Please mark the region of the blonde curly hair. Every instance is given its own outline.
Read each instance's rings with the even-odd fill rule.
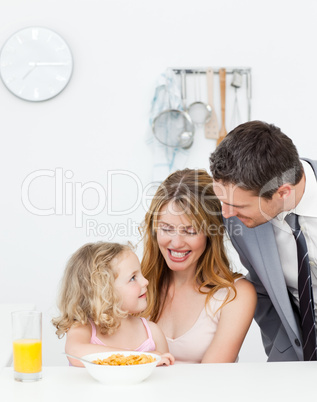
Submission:
[[[120,320],[127,316],[127,312],[123,311],[120,306],[121,300],[114,287],[114,283],[117,275],[114,269],[115,260],[125,252],[132,251],[130,245],[124,245],[117,243],[98,242],[94,243],[89,243],[84,245],[72,255],[66,266],[64,274],[61,283],[57,305],[60,311],[60,316],[52,319],[52,323],[57,329],[56,333],[59,338],[63,337],[72,325],[81,324],[86,325],[90,319],[100,328],[102,334],[112,334],[120,325]]]

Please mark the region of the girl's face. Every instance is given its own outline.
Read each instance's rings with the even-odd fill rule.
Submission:
[[[115,263],[115,270],[118,276],[115,281],[115,287],[121,297],[122,303],[121,308],[125,311],[129,312],[130,314],[139,313],[145,310],[147,306],[146,295],[148,283],[148,280],[144,278],[142,274],[139,260],[135,253],[128,251],[122,254]]]
[[[197,266],[198,260],[205,250],[207,239],[205,233],[197,233],[192,224],[182,210],[172,201],[161,209],[158,221],[157,236],[158,245],[163,256],[169,268],[173,271],[181,271],[190,270],[194,273]]]

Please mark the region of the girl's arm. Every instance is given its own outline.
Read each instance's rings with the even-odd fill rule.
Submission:
[[[90,341],[92,333],[90,324],[84,325],[78,324],[80,325],[75,325],[70,328],[67,333],[66,336],[65,352],[79,357],[89,354],[101,352],[109,352],[113,351],[124,350],[121,348],[104,346],[102,345],[91,344]],[[81,362],[77,360],[72,358],[67,358],[73,366],[84,367],[84,366]]]
[[[150,329],[152,333],[152,336],[156,346],[156,350],[153,353],[157,354],[161,356],[161,360],[158,366],[166,365],[170,365],[174,364],[175,359],[174,356],[169,353],[168,345],[167,342],[166,338],[164,334],[157,324],[153,322],[148,322]]]
[[[257,300],[255,289],[251,283],[244,279],[239,279],[235,284],[237,293],[235,299],[225,305],[221,310],[217,329],[214,337],[201,362],[202,363],[216,363],[235,362],[245,337],[250,326],[253,318]],[[231,290],[232,297],[235,293]]]

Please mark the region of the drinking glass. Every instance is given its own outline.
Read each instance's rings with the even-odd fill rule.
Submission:
[[[40,380],[42,377],[42,313],[37,311],[16,311],[12,313],[13,352],[14,372],[14,379],[18,381],[27,382]]]

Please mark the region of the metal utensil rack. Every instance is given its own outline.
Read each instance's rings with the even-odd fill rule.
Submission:
[[[194,68],[171,68],[177,74],[181,74],[183,71],[186,74],[193,74],[197,73],[206,74],[208,69],[212,69],[214,74],[219,74],[219,70],[222,68],[226,68],[226,74],[233,74],[238,71],[239,73],[246,76],[246,87],[248,107],[248,120],[251,121],[251,101],[252,95],[251,68],[247,67],[200,67]]]

